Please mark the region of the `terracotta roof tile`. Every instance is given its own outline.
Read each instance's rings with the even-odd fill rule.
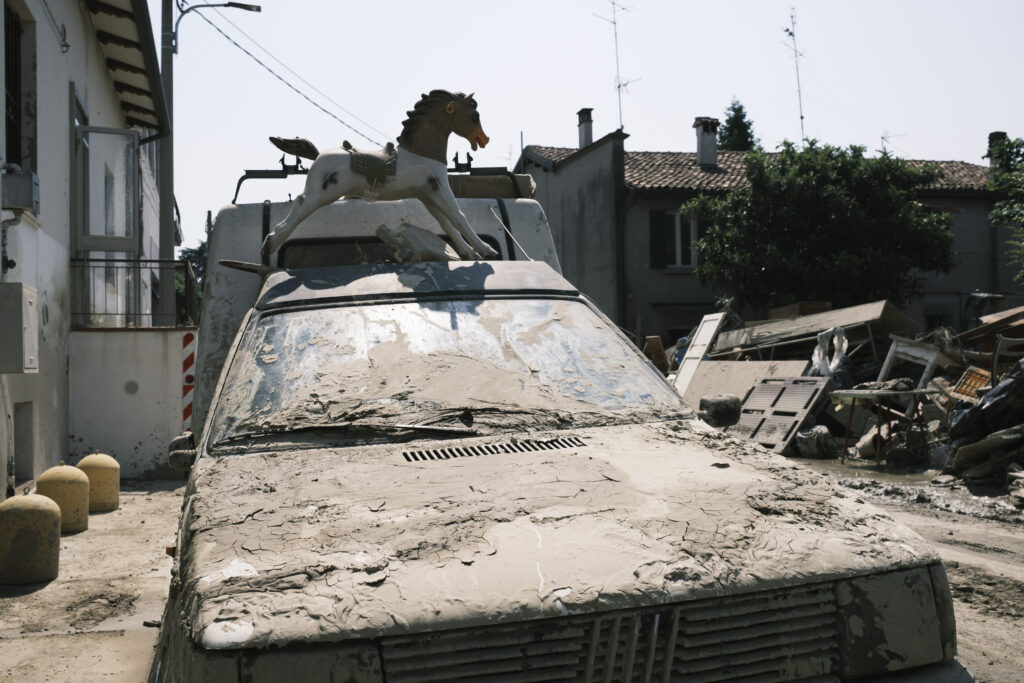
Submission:
[[[746,182],[743,162],[744,152],[719,151],[717,167],[703,167],[697,164],[697,153],[667,152],[625,152],[625,178],[628,185],[639,190],[653,190],[726,191],[744,186]]]
[[[696,153],[670,152],[627,152],[625,154],[625,178],[627,185],[638,190],[655,191],[723,192],[743,186],[746,182],[743,164],[744,152],[718,151],[718,167],[708,168],[696,164]],[[919,167],[927,164],[938,166],[943,173],[942,177],[923,189],[930,192],[988,192],[989,170],[987,166],[958,161],[907,160],[910,165]],[[533,154],[549,161],[556,167],[577,153],[579,149],[530,145],[526,149]]]

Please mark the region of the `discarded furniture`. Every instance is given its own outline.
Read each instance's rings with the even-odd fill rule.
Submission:
[[[796,319],[771,321],[719,334],[709,356],[714,359],[752,357],[760,359],[774,359],[776,355],[801,353],[817,344],[817,334],[838,327],[844,328],[847,337],[855,347],[848,355],[852,356],[862,346],[869,345],[875,360],[879,357],[875,343],[876,336],[894,333],[909,333],[919,330],[917,322],[887,300],[876,302],[804,316]]]
[[[956,336],[956,341],[963,345],[980,344],[984,350],[988,350],[993,335],[1000,333],[1005,334],[1010,331],[1014,331],[1010,336],[1017,336],[1024,328],[1024,306],[1019,307],[984,316],[979,319],[982,324],[977,327],[965,331]]]
[[[835,404],[849,404],[855,406],[859,403],[874,409],[877,419],[879,439],[875,457],[877,463],[883,459],[884,452],[892,438],[894,423],[901,420],[912,421],[924,432],[923,412],[921,403],[922,399],[936,391],[931,389],[893,390],[850,389],[832,391],[830,397]],[[841,456],[844,461],[849,444],[851,431],[848,422]],[[911,405],[905,412],[897,409],[893,405],[896,400],[909,400]],[[928,446],[926,439],[922,441],[926,456],[928,454]]]
[[[892,343],[877,379],[880,382],[887,379],[896,361],[901,360],[913,362],[924,366],[924,371],[916,389],[923,389],[931,379],[936,369],[940,365],[944,368],[960,365],[959,361],[945,354],[938,348],[930,344],[901,337],[891,334]]]
[[[1009,365],[1024,357],[1024,339],[1007,337],[1000,334],[995,334],[995,347],[992,354],[992,362],[990,382],[993,387],[998,384],[1005,372],[1009,370]],[[1001,366],[1005,367],[1004,371],[1000,371]]]
[[[669,366],[662,340],[659,335],[646,336],[645,344],[642,352],[654,365],[663,375],[668,372]]]
[[[821,377],[797,377],[793,378],[765,378],[753,387],[744,399],[739,422],[727,431],[757,443],[779,454],[784,450],[808,416],[816,412],[831,389],[831,380]]]
[[[950,392],[950,397],[955,401],[961,401],[965,400],[976,404],[981,397],[980,390],[990,386],[991,382],[991,373],[987,370],[973,366],[969,366],[954,386]]]

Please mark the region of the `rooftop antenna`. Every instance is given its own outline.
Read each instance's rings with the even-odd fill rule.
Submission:
[[[882,151],[885,152],[887,144],[889,144],[891,138],[898,137],[903,137],[909,134],[895,134],[891,133],[887,130],[885,130],[880,137],[881,141]]]
[[[789,28],[784,28],[783,31],[791,40],[791,47],[793,54],[796,73],[801,134],[801,146],[806,138],[804,130],[804,115],[802,105],[802,95],[799,72],[799,57],[804,55],[797,50],[795,27],[796,23],[795,16],[795,8],[791,6],[791,24]]]
[[[614,0],[608,0],[612,11],[612,19],[594,13],[595,16],[613,25],[613,30],[615,50],[616,72],[615,86],[617,90],[620,130],[624,127],[623,122],[621,94],[623,89],[631,83],[641,79],[633,79],[626,81],[622,80],[620,74],[619,55],[617,25],[617,11],[628,12],[631,8],[619,4]]]

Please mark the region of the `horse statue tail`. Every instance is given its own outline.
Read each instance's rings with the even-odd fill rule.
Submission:
[[[290,139],[271,136],[269,139],[272,144],[284,153],[315,161],[319,154],[319,150],[313,143],[306,139],[298,137]]]

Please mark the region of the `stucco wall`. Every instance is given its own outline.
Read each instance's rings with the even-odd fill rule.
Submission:
[[[69,385],[73,409],[70,420],[68,451],[72,462],[95,450],[112,455],[120,464],[122,477],[143,477],[156,475],[165,465],[169,441],[182,432],[182,337],[187,332],[195,332],[194,328],[75,331],[71,333]]]
[[[28,61],[31,77],[23,80],[22,88],[34,105],[24,111],[35,120],[35,153],[30,165],[39,177],[40,211],[9,231],[9,255],[18,264],[5,275],[6,281],[23,282],[37,289],[39,305],[39,374],[3,375],[11,405],[21,407],[22,425],[30,424],[33,455],[31,469],[34,476],[68,457],[69,390],[70,266],[72,243],[71,220],[72,88],[76,92],[92,126],[124,128],[124,120],[115,90],[84,4],[73,0],[47,0],[54,21],[40,0],[11,0],[10,5],[21,15],[23,31],[35,48],[34,61]],[[67,52],[62,52],[58,27],[66,27]],[[0,441],[0,462],[5,464],[11,455]],[[5,156],[7,141],[3,140]]]
[[[682,203],[682,199],[663,199],[637,198],[629,205],[626,223],[626,261],[628,289],[628,318],[635,327],[639,337],[661,334],[666,345],[674,344],[676,338],[698,324],[703,315],[714,312],[715,295],[710,289],[702,286],[692,269],[666,268],[652,268],[650,264],[650,211],[655,210],[676,212]]]
[[[525,172],[529,172],[537,183],[535,197],[543,207],[551,227],[557,252],[565,277],[596,303],[609,318],[617,321],[615,253],[615,197],[617,190],[613,160],[616,145],[621,146],[621,140],[608,139],[595,143],[571,163],[553,172],[528,164]]]
[[[968,328],[972,317],[990,312],[994,309],[975,310],[969,307],[969,296],[975,292],[1002,294],[1005,298],[998,304],[998,308],[1024,305],[1024,287],[1012,280],[1019,267],[1010,263],[1006,243],[1011,237],[1007,228],[992,229],[987,218],[992,206],[991,199],[971,198],[951,199],[927,199],[924,203],[934,208],[950,211],[957,263],[952,273],[935,275],[925,274],[925,294],[923,298],[907,307],[908,312],[923,323],[943,316],[947,324],[959,329]]]

